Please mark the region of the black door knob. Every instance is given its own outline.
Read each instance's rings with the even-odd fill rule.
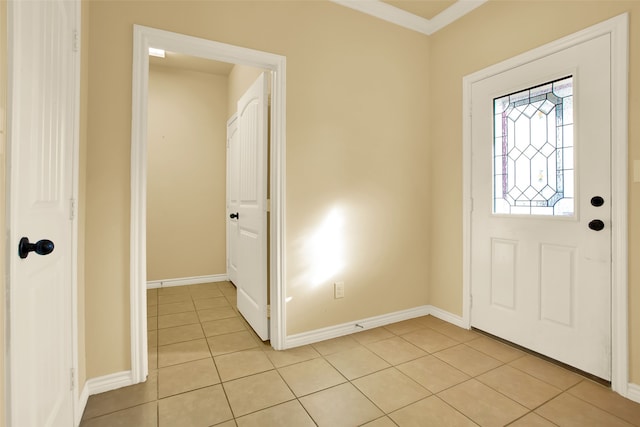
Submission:
[[[231,215],[230,213],[230,218],[232,219],[236,218],[234,219],[239,219],[239,213],[232,213]]]
[[[19,255],[21,259],[27,258],[29,252],[35,252],[40,255],[46,255],[51,253],[54,249],[54,244],[52,241],[44,239],[39,241],[35,243],[30,243],[28,237],[24,237],[20,239],[18,251]]]
[[[596,219],[591,221],[590,221],[588,225],[590,229],[597,231],[601,231],[605,227],[604,222],[598,219]]]
[[[604,200],[602,197],[598,196],[595,196],[591,198],[591,205],[595,207],[599,207],[603,205],[604,204]]]

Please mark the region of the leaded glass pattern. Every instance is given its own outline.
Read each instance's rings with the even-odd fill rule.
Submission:
[[[573,79],[571,76],[494,99],[494,144],[493,185],[494,191],[493,214],[510,214],[572,216],[574,212],[574,154],[573,131]]]

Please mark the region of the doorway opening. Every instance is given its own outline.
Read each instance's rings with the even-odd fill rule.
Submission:
[[[148,373],[146,307],[147,269],[146,237],[147,229],[147,134],[149,66],[148,53],[151,47],[204,59],[269,70],[271,74],[271,99],[269,177],[270,211],[269,275],[271,310],[270,322],[271,344],[275,349],[283,349],[285,340],[284,285],[284,204],[285,113],[285,92],[286,58],[282,56],[142,26],[134,25],[134,36],[132,114],[131,189],[131,226],[130,291],[132,384],[144,381]]]

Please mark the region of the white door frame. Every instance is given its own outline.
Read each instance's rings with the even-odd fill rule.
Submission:
[[[271,345],[276,349],[283,349],[286,337],[285,294],[285,146],[286,119],[285,109],[286,95],[286,58],[282,56],[134,24],[132,103],[131,186],[130,306],[131,324],[131,383],[144,382],[148,373],[146,305],[146,215],[147,137],[148,51],[149,46],[208,59],[272,70],[270,173],[270,210],[271,214],[270,233],[271,333]]]
[[[611,375],[612,389],[622,395],[627,397],[629,388],[628,365],[628,294],[627,274],[628,256],[627,249],[628,227],[627,222],[628,134],[628,16],[626,13],[598,24],[469,75],[463,78],[463,323],[466,328],[471,328],[471,213],[473,206],[471,187],[471,137],[471,91],[473,83],[565,49],[604,34],[611,34],[611,148],[612,222],[612,303],[611,312],[612,364]]]
[[[79,352],[78,311],[78,238],[79,232],[78,225],[79,167],[80,86],[81,20],[81,6],[80,1],[74,0],[76,4],[72,24],[75,33],[76,45],[72,47],[76,53],[73,69],[73,84],[70,89],[74,102],[74,109],[71,113],[73,117],[72,152],[72,167],[71,185],[73,222],[71,228],[71,257],[69,261],[71,270],[70,280],[71,297],[71,352],[73,375],[72,379],[74,423],[79,425],[84,409],[84,399],[78,386],[78,356]],[[7,95],[6,100],[7,120],[8,127],[11,115],[11,97],[14,74],[18,70],[13,70],[12,30],[18,23],[14,12],[15,2],[7,2],[6,22],[7,26]],[[0,419],[0,424],[4,421],[9,423],[11,416],[10,375],[10,337],[5,335],[6,347],[2,349],[5,356],[5,366],[0,368],[5,370],[5,414]],[[5,293],[7,297],[7,310],[5,314],[5,332],[10,330],[11,314],[11,301],[10,297],[12,284],[7,274]],[[7,213],[11,212],[11,193],[19,192],[21,183],[7,179],[6,209]],[[21,142],[12,140],[10,132],[6,133],[6,174],[11,172],[11,147]],[[10,257],[16,255],[16,248],[8,248],[5,261],[7,269],[10,265]],[[10,227],[10,216],[6,215],[7,227]],[[7,236],[7,243],[11,240]]]

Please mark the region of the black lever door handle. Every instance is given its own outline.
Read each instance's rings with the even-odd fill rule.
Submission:
[[[231,215],[230,213],[230,218],[233,219],[239,219],[239,213],[232,213]]]
[[[591,221],[590,221],[588,225],[590,229],[597,231],[601,231],[605,227],[604,222],[598,219],[596,219]]]
[[[18,252],[21,259],[27,258],[29,252],[35,252],[40,255],[47,255],[51,253],[54,249],[54,244],[52,241],[44,239],[39,241],[35,243],[30,243],[28,237],[22,237],[19,243]]]

